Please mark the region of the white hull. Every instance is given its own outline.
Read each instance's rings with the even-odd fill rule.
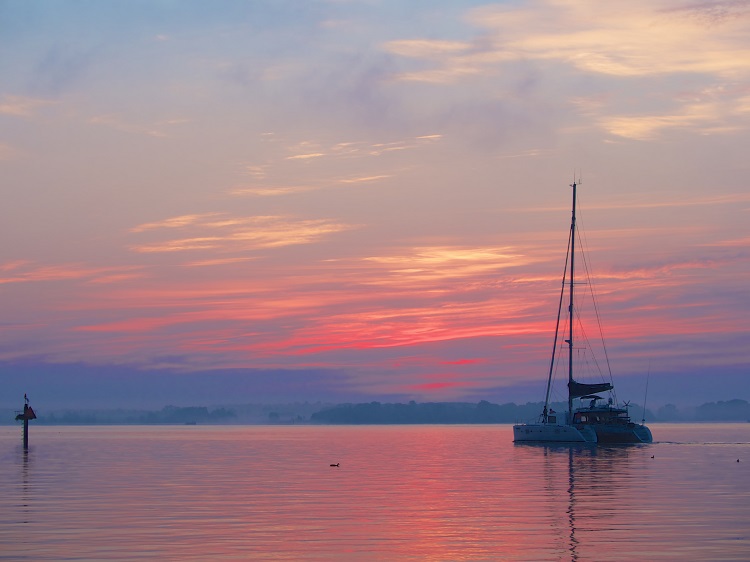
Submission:
[[[597,435],[591,428],[585,426],[579,430],[575,426],[552,424],[520,424],[513,426],[514,442],[536,442],[540,443],[549,442],[592,443],[597,443]]]

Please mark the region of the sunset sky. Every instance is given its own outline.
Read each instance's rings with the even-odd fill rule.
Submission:
[[[26,390],[38,404],[59,405],[91,389],[110,399],[129,380],[152,390],[156,381],[187,381],[212,390],[184,401],[254,402],[268,400],[517,401],[542,400],[570,219],[570,182],[580,176],[580,213],[619,398],[643,402],[647,374],[652,405],[750,397],[750,154],[750,2],[553,0],[496,2],[445,0],[89,1],[1,0],[0,5],[0,330],[0,406],[17,406]]]

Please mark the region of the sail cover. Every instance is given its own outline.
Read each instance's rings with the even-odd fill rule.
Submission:
[[[574,398],[581,397],[587,395],[612,390],[612,384],[608,383],[585,384],[574,381],[570,381],[568,384],[569,392],[569,397]]]

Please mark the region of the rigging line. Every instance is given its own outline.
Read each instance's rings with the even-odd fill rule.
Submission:
[[[565,356],[563,352],[567,351],[567,345],[561,343],[559,347],[559,352],[554,361],[554,370],[550,382],[550,392],[553,398],[562,399],[560,393],[555,390],[555,385],[551,383],[557,380],[558,374],[564,367],[565,362],[561,360],[561,355]],[[563,326],[562,333],[566,333],[568,326],[568,321],[567,318]]]
[[[590,339],[587,334],[586,330],[579,311],[576,311],[576,317],[579,333],[579,338],[583,340],[585,344],[584,348],[591,351],[590,355],[593,364],[596,368],[596,371],[603,382],[605,378],[602,369],[595,353],[594,354],[593,346]]]
[[[591,339],[588,335],[585,324],[583,320],[582,307],[580,306],[575,310],[576,317],[575,319],[580,340],[582,340],[584,345],[582,347],[590,351],[591,362],[587,362],[588,365],[592,365],[596,368],[590,371],[594,371],[598,374],[600,381],[605,382],[606,378],[598,357],[598,355],[595,351]],[[611,382],[612,377],[611,372],[607,372]]]
[[[597,367],[597,371],[604,380],[603,372],[594,352],[594,347],[591,340],[588,335],[585,324],[583,320],[583,313],[582,315],[583,306],[579,305],[575,310],[577,326],[578,326],[579,336],[584,342],[586,347],[591,350],[593,359]],[[584,267],[588,278],[589,276],[588,265],[585,258],[585,254],[583,251],[579,252],[583,255]],[[595,316],[596,314],[596,307],[594,306]]]
[[[582,233],[579,229],[579,243],[581,243],[581,253],[583,257],[584,266],[594,309],[599,331],[602,346],[607,367],[607,371],[610,378],[610,382],[614,385],[611,367],[603,328],[601,322],[601,317],[599,311],[595,286],[593,278],[590,273],[588,254],[588,245],[585,233],[585,229]],[[583,245],[584,241],[586,245],[585,252]]]

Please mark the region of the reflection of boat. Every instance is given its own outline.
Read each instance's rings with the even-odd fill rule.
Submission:
[[[577,442],[600,443],[652,443],[651,431],[645,425],[632,422],[629,415],[627,403],[620,408],[614,399],[613,386],[610,382],[587,384],[574,380],[574,354],[582,350],[574,346],[574,323],[580,320],[578,307],[574,305],[576,232],[576,195],[577,183],[571,185],[573,189],[572,216],[565,270],[559,304],[552,356],[548,378],[544,409],[536,423],[516,424],[513,428],[515,442]],[[568,351],[568,411],[560,416],[549,408],[553,374],[557,365],[556,354],[566,287],[568,291],[567,314],[567,326],[562,329],[563,333],[567,330],[566,346]],[[573,405],[574,399],[590,401],[587,406],[580,404],[574,410]],[[611,392],[606,402],[597,393]],[[584,334],[581,341],[587,341]]]
[[[613,524],[622,524],[622,514],[612,509],[613,505],[626,505],[633,492],[631,488],[639,485],[635,475],[642,467],[631,462],[635,450],[627,447],[601,447],[594,444],[550,444],[518,443],[517,447],[537,447],[541,450],[545,481],[543,486],[550,506],[554,509],[553,514],[554,523],[549,532],[560,541],[560,548],[567,549],[570,561],[596,559],[602,559],[597,543],[607,544]],[[599,556],[595,558],[589,555],[595,550]]]

